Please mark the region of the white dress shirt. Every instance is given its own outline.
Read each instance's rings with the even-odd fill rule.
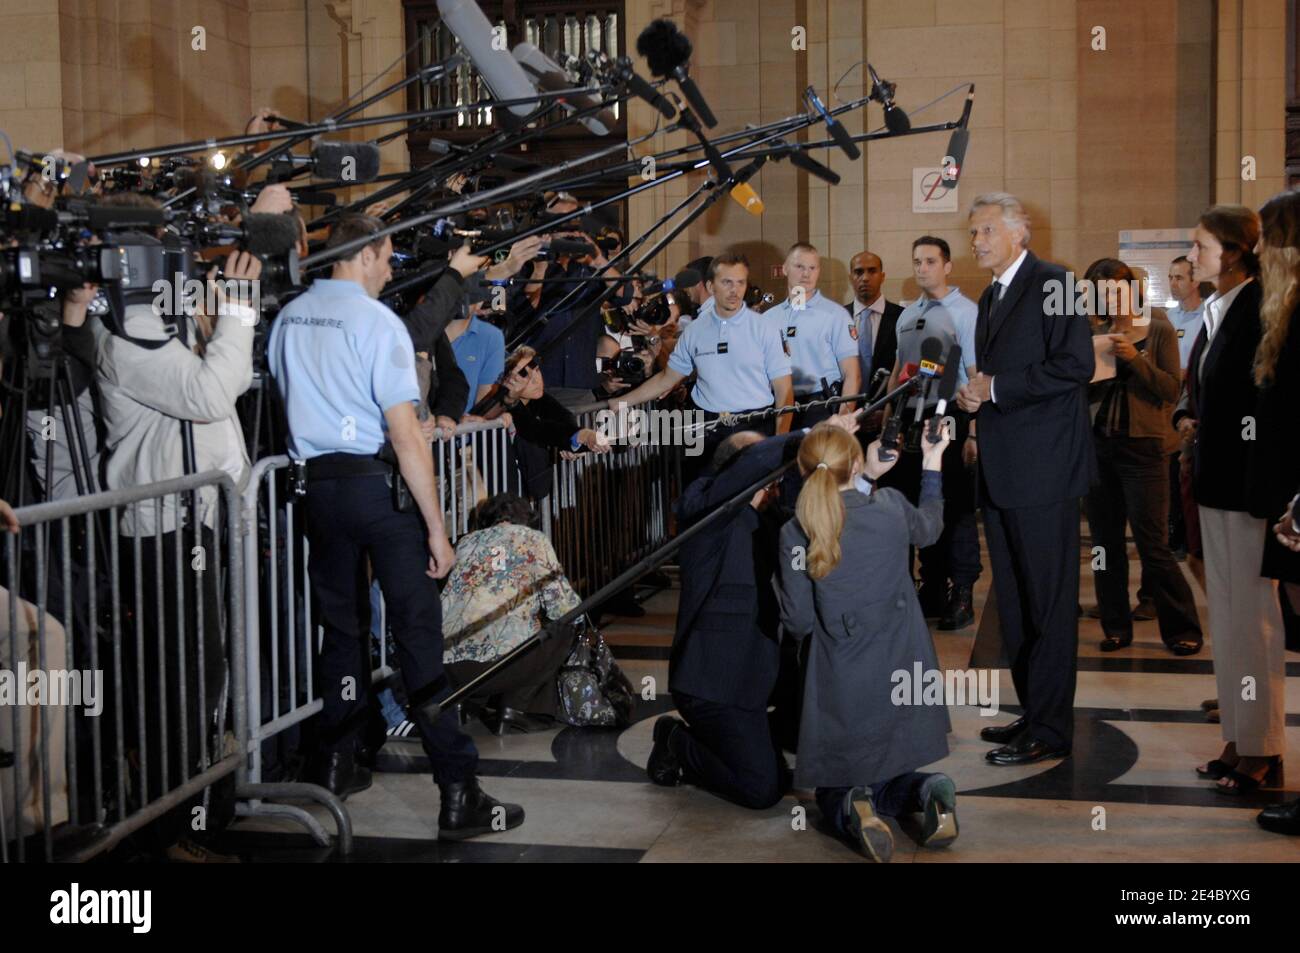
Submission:
[[[995,291],[994,304],[1000,302],[1007,292],[1011,283],[1027,256],[1028,250],[1024,249],[1016,259],[1002,273],[994,279],[994,284],[1002,286]],[[996,403],[993,379],[990,377],[990,400]]]
[[[1217,331],[1221,327],[1223,319],[1242,289],[1253,279],[1248,278],[1221,296],[1217,290],[1205,300],[1203,310],[1203,319],[1206,331],[1206,345],[1203,349],[1197,369],[1198,380],[1203,373],[1204,364],[1209,351],[1209,345]]]

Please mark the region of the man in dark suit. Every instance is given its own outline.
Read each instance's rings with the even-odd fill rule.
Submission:
[[[775,805],[789,784],[789,773],[773,740],[767,711],[780,671],[779,610],[773,585],[780,529],[790,514],[776,504],[776,484],[756,492],[750,503],[719,519],[683,545],[679,555],[682,589],[669,668],[670,689],[678,711],[686,721],[666,715],[657,720],[647,770],[652,782],[666,787],[689,782],[742,806],[759,809]],[[795,454],[805,431],[768,438],[750,430],[733,434],[720,444],[707,471],[688,486],[675,506],[679,530],[687,529]],[[832,424],[845,427],[848,418],[839,417]]]
[[[897,354],[896,326],[903,309],[899,304],[885,300],[881,290],[885,276],[881,259],[871,251],[862,251],[850,260],[850,278],[856,299],[844,306],[852,318],[852,332],[856,335],[862,367],[861,379],[864,390],[870,391],[874,376],[879,369],[892,370]],[[879,430],[878,419],[873,429],[870,421],[864,421],[864,431]]]
[[[969,216],[972,251],[979,265],[990,270],[995,280],[980,298],[976,332],[978,374],[958,391],[958,406],[978,416],[977,465],[980,495],[1004,647],[1024,715],[1008,726],[984,728],[981,738],[1001,745],[986,756],[994,764],[1025,764],[1070,755],[1077,664],[1079,565],[1079,500],[1087,491],[1096,464],[1088,423],[1086,387],[1094,372],[1094,355],[1086,317],[1072,314],[1073,290],[1062,267],[1040,260],[1028,251],[1029,219],[1020,201],[1005,193],[990,193],[976,198]]]

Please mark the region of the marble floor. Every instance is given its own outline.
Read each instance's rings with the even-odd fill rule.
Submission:
[[[922,850],[896,821],[894,863],[1127,861],[1282,862],[1300,860],[1300,840],[1266,833],[1253,820],[1260,806],[1300,795],[1300,768],[1287,787],[1240,798],[1223,797],[1194,775],[1193,766],[1219,754],[1219,727],[1205,721],[1199,702],[1215,695],[1210,636],[1201,655],[1178,659],[1165,651],[1154,622],[1137,623],[1134,644],[1124,652],[1101,653],[1099,621],[1081,618],[1074,756],[1018,769],[987,765],[977,731],[987,723],[1004,724],[1019,711],[1007,670],[999,670],[1000,716],[986,719],[975,707],[951,707],[950,756],[929,768],[944,771],[957,782],[960,837],[949,849]],[[677,590],[643,591],[645,617],[606,619],[605,636],[633,685],[655,687],[656,698],[639,701],[632,726],[622,731],[567,728],[497,739],[476,723],[470,728],[480,749],[483,785],[493,796],[525,805],[528,819],[521,828],[453,846],[436,842],[438,797],[417,741],[392,741],[381,752],[372,788],[347,800],[356,838],[353,860],[428,861],[863,862],[851,848],[821,832],[817,808],[807,792],[792,794],[768,811],[744,810],[689,786],[669,790],[649,784],[644,772],[654,719],[673,708],[665,688]],[[252,862],[337,860],[290,823],[276,819],[242,819],[225,836],[223,846]],[[969,668],[990,580],[986,571],[976,590],[977,623],[960,632],[933,632],[942,669]],[[1290,750],[1300,752],[1300,654],[1287,653],[1287,735]],[[1081,559],[1081,594],[1085,608],[1094,602],[1091,573]],[[1204,596],[1187,573],[1205,622]],[[1137,556],[1130,550],[1134,589],[1137,583]]]

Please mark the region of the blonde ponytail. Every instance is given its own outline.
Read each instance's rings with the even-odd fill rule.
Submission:
[[[840,428],[824,424],[816,426],[802,442],[798,456],[798,462],[804,481],[796,506],[798,520],[808,538],[807,571],[814,580],[823,578],[836,568],[842,557],[840,539],[846,516],[844,504],[840,495],[840,485],[849,481],[855,461],[861,462],[862,452],[857,440]]]

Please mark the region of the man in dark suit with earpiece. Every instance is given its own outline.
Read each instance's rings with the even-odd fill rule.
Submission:
[[[1089,429],[1086,390],[1096,363],[1086,316],[1073,314],[1074,290],[1061,266],[1039,260],[1029,249],[1029,219],[1021,202],[1004,192],[976,197],[969,216],[972,251],[979,266],[991,270],[995,280],[980,298],[975,338],[977,375],[958,391],[958,407],[978,416],[978,484],[1003,644],[1023,716],[1008,726],[984,728],[981,738],[1000,745],[985,756],[994,765],[1026,764],[1071,754],[1077,664],[1079,567],[1079,502],[1091,482],[1096,463]]]

